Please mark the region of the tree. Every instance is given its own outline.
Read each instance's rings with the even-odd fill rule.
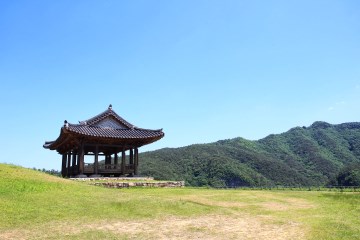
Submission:
[[[336,179],[338,185],[343,186],[360,186],[360,163],[354,163],[356,164],[351,164],[346,166],[341,170]]]

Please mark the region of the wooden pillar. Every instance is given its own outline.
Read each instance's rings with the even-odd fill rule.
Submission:
[[[114,161],[115,169],[117,169],[118,163],[118,155],[116,152],[114,156]]]
[[[134,173],[134,159],[133,150],[131,147],[130,152],[130,157],[129,155],[130,160],[129,160],[131,168],[131,174],[133,177]]]
[[[80,163],[81,153],[81,149],[79,149],[78,153],[77,164],[77,168],[79,174],[80,172]]]
[[[133,153],[133,149],[131,147],[130,152],[130,165],[133,165],[134,163]]]
[[[138,175],[138,148],[135,148],[135,154],[134,152],[135,157],[134,162],[134,174],[137,175]]]
[[[69,177],[70,177],[71,171],[71,158],[72,154],[71,156],[71,151],[68,152],[67,161],[67,174],[65,174]]]
[[[72,162],[71,175],[75,175],[76,173],[76,169],[75,171],[76,167],[76,157],[77,155],[75,151],[73,151],[72,158]]]
[[[66,175],[66,166],[67,156],[66,154],[62,154],[62,164],[61,173],[62,177],[65,177]]]
[[[136,149],[136,164],[138,167],[139,163],[139,152],[137,147]]]
[[[81,144],[79,155],[79,175],[83,175],[84,171],[84,146],[85,145]]]
[[[125,151],[123,148],[122,152],[121,165],[121,171],[124,176],[125,172],[125,163],[126,165],[125,160],[126,154],[125,156]]]
[[[105,159],[105,168],[107,169],[112,168],[108,165],[111,164],[111,156],[108,154],[106,154]]]
[[[94,168],[94,174],[97,175],[98,173],[98,151],[99,153],[98,149],[98,145],[96,145],[95,149],[95,153]]]

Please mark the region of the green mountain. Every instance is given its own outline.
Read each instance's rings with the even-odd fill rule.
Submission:
[[[197,144],[179,148],[166,148],[141,154],[140,174],[152,176],[157,179],[178,180],[185,180],[188,185],[195,186],[231,187],[242,186],[273,186],[277,185],[288,186],[319,186],[327,184],[339,174],[340,170],[348,165],[360,163],[360,123],[347,123],[335,125],[324,122],[316,122],[309,127],[297,127],[281,134],[273,134],[257,141],[252,141],[241,138],[229,139],[207,144]]]

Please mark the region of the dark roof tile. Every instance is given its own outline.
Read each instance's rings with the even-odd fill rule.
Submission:
[[[96,116],[85,121],[81,121],[80,124],[72,124],[65,121],[64,125],[61,130],[60,136],[54,141],[49,141],[44,144],[44,148],[54,149],[61,145],[65,142],[69,140],[69,137],[74,138],[73,134],[78,135],[86,137],[95,137],[101,139],[118,139],[118,141],[123,143],[125,142],[134,140],[142,142],[143,144],[147,144],[156,141],[160,139],[165,135],[162,129],[156,130],[144,129],[136,127],[122,118],[117,114],[113,111],[111,105],[107,110],[100,114],[96,115]]]
[[[136,138],[150,138],[163,136],[165,134],[160,130],[151,130],[132,128],[134,129],[125,129],[103,128],[95,127],[84,125],[69,125],[69,127],[65,130],[79,134],[90,136],[98,137],[111,138],[131,139]]]

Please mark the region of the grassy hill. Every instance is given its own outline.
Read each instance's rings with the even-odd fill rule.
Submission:
[[[360,123],[348,123],[333,125],[323,122],[316,122],[309,127],[297,127],[281,134],[274,134],[257,141],[252,141],[241,138],[230,139],[207,144],[197,144],[180,148],[167,148],[141,154],[140,174],[152,176],[158,179],[179,180],[185,180],[190,186],[212,186],[216,187],[235,186],[272,186],[276,185],[291,186],[318,186],[325,185],[335,178],[342,168],[348,165],[360,162]]]
[[[360,235],[360,194],[351,193],[308,191],[268,191],[199,189],[193,188],[167,189],[110,189],[86,185],[86,184],[56,177],[40,172],[10,165],[0,164],[0,239],[143,239],[358,239]]]

